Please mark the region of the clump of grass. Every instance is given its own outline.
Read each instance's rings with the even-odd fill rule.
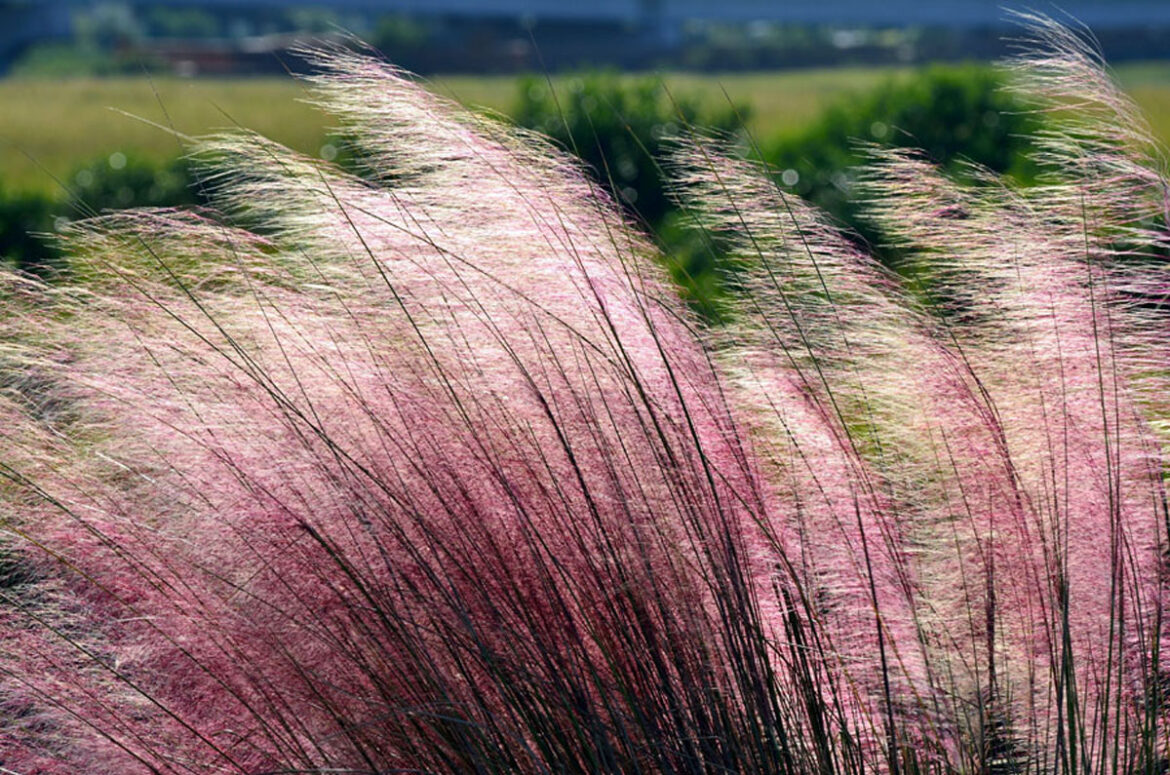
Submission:
[[[137,210],[78,223],[66,238],[72,269],[56,284],[7,273],[0,335],[3,543],[0,567],[0,766],[11,772],[780,772],[1158,772],[1166,766],[1163,643],[1166,540],[1164,401],[1168,384],[1165,242],[1166,179],[1137,119],[1078,36],[1037,17],[1037,47],[1019,61],[1025,91],[1056,112],[1041,157],[1051,177],[1025,192],[974,169],[977,186],[955,183],[912,153],[875,149],[868,174],[869,212],[923,268],[934,292],[926,305],[812,208],[777,190],[766,173],[707,140],[679,147],[672,159],[677,194],[700,229],[732,246],[736,300],[729,326],[706,328],[675,296],[648,241],[574,164],[539,138],[460,111],[377,60],[343,51],[317,53],[316,100],[344,124],[369,170],[361,179],[251,134],[207,138],[194,149],[213,211]]]

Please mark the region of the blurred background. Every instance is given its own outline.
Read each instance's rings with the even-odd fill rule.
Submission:
[[[362,174],[361,159],[329,118],[303,102],[304,87],[288,75],[307,67],[290,49],[302,41],[362,39],[451,98],[547,133],[586,160],[614,196],[664,244],[671,270],[688,298],[707,316],[719,317],[718,245],[696,238],[663,189],[655,152],[692,125],[730,135],[769,165],[779,185],[817,202],[896,269],[899,258],[857,214],[851,170],[859,159],[858,141],[919,147],[960,177],[971,160],[1028,184],[1037,174],[1028,161],[1028,135],[1041,121],[1001,88],[1004,76],[990,64],[1010,52],[1019,28],[997,0],[318,0],[308,3],[273,0],[0,0],[0,258],[35,272],[53,269],[58,258],[48,234],[75,218],[110,208],[200,204],[203,198],[180,142],[151,122],[191,135],[242,126]],[[1157,137],[1170,142],[1170,3],[1165,0],[1065,0],[1057,7],[1032,6],[1090,28],[1122,84],[1144,110]]]

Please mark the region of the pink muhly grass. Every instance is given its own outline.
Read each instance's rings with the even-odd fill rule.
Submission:
[[[1167,515],[1163,450],[1170,372],[1165,304],[1167,179],[1138,118],[1076,35],[1035,17],[1036,49],[1018,60],[1022,89],[1053,115],[1040,157],[1049,177],[1026,191],[974,169],[977,185],[957,185],[916,154],[875,149],[864,179],[869,214],[915,263],[931,297],[923,302],[813,209],[778,190],[765,173],[711,140],[684,144],[667,163],[698,228],[731,244],[735,302],[728,326],[706,327],[677,298],[654,259],[655,248],[569,159],[538,138],[460,111],[374,58],[342,51],[316,54],[315,98],[350,131],[367,172],[360,178],[246,133],[196,143],[214,212],[139,211],[94,217],[67,234],[72,269],[52,284],[10,274],[0,277],[6,313],[0,323],[0,520],[0,772],[938,772],[1159,772],[1167,763],[1162,647]]]

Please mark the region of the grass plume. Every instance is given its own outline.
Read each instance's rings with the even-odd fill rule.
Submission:
[[[696,226],[730,246],[734,303],[728,326],[707,327],[675,295],[649,241],[570,158],[537,137],[461,111],[375,58],[346,51],[315,52],[314,98],[354,137],[362,178],[244,132],[203,139],[192,150],[216,209],[114,212],[75,225],[65,238],[72,264],[53,284],[11,273],[0,277],[0,510],[0,769],[20,773],[108,772],[1159,773],[1167,766],[1163,604],[1166,596],[1165,395],[1170,395],[1165,264],[1167,181],[1158,151],[1083,39],[1041,17],[1028,17],[1035,40],[1017,62],[1020,88],[1050,115],[1038,160],[1049,172],[1042,185],[1022,191],[978,169],[959,185],[917,154],[874,148],[864,179],[868,215],[915,264],[913,291],[822,216],[713,139],[683,144],[666,163]]]

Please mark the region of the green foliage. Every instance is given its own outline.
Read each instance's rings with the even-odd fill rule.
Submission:
[[[1036,119],[1023,112],[1022,106],[1002,88],[1002,76],[988,66],[938,66],[906,78],[891,80],[868,95],[856,95],[834,104],[806,130],[761,142],[761,153],[782,186],[824,209],[879,248],[881,236],[858,218],[858,203],[853,199],[852,172],[864,157],[860,144],[870,142],[882,145],[921,149],[929,158],[964,180],[964,159],[1027,181],[1033,173],[1025,157]]]
[[[655,235],[662,248],[667,267],[683,299],[708,321],[722,322],[727,309],[724,285],[718,268],[726,268],[728,260],[725,255],[727,248],[724,237],[704,229],[697,229],[694,214],[677,209],[670,212],[656,228]]]
[[[728,133],[740,130],[749,111],[745,105],[726,104],[716,107],[691,96],[669,93],[659,79],[651,77],[628,78],[607,71],[584,74],[568,81],[568,88],[552,93],[543,77],[521,78],[518,101],[512,115],[517,124],[542,132],[580,156],[612,191],[618,201],[654,228],[675,208],[664,192],[664,179],[658,163],[669,142],[692,129]]]
[[[67,209],[73,216],[90,214],[107,210],[137,207],[163,207],[194,204],[198,202],[197,192],[191,188],[192,179],[187,160],[179,158],[166,163],[158,163],[142,157],[115,152],[108,157],[97,159],[78,168],[71,178]]]
[[[26,271],[39,272],[51,268],[57,254],[46,241],[37,235],[52,232],[55,204],[50,197],[36,192],[18,191],[8,192],[0,187],[0,259]]]
[[[59,199],[34,191],[0,191],[0,259],[26,271],[46,275],[58,269],[58,250],[44,235],[53,233],[59,219],[79,218],[109,210],[137,207],[167,207],[201,203],[199,193],[192,185],[192,178],[187,161],[183,159],[160,163],[137,156],[117,152],[80,166],[67,179],[60,181],[69,193]]]
[[[891,79],[872,92],[839,100],[803,131],[765,139],[760,145],[761,156],[773,168],[778,184],[821,207],[874,246],[881,257],[895,263],[898,257],[882,249],[883,236],[860,219],[852,184],[853,171],[863,161],[863,142],[917,148],[962,179],[965,159],[1026,181],[1034,174],[1025,158],[1035,121],[1002,87],[1002,76],[988,66],[934,66],[913,75]],[[659,160],[671,140],[690,128],[726,133],[740,130],[749,112],[746,106],[722,105],[667,93],[660,81],[652,78],[629,79],[603,72],[570,79],[568,88],[552,94],[543,78],[523,79],[514,117],[519,124],[543,132],[582,157],[628,209],[643,219],[658,236],[683,295],[707,316],[718,319],[721,289],[715,270],[721,250],[688,228],[688,215],[679,211],[665,194]]]

